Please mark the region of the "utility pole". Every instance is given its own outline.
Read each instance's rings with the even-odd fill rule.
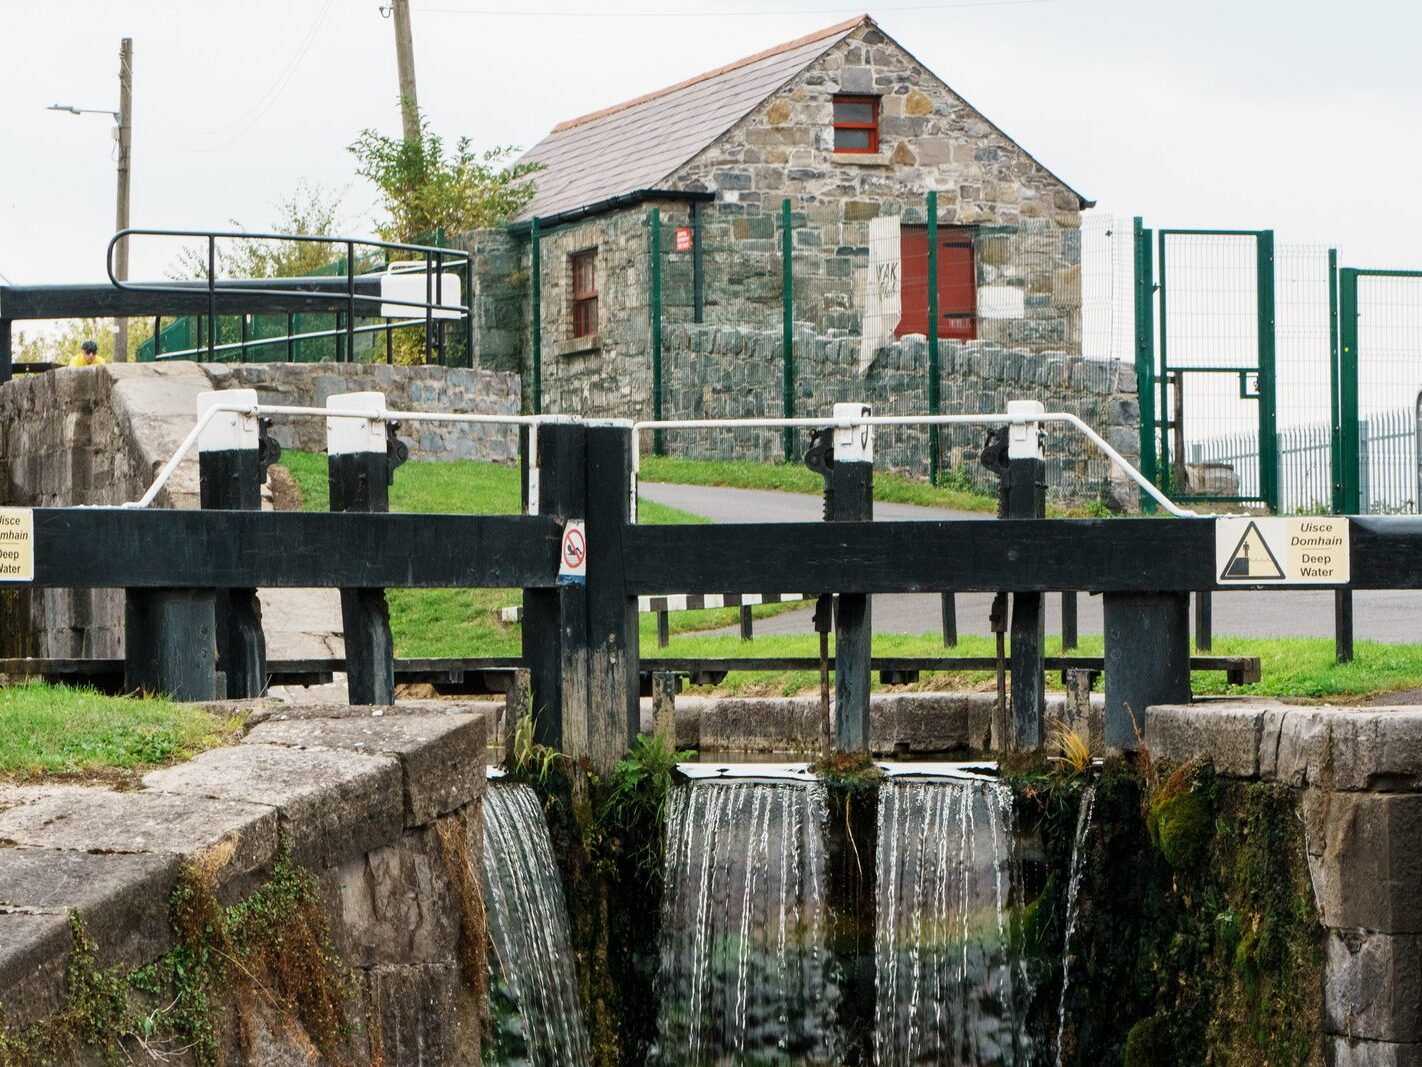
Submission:
[[[120,82],[120,101],[117,130],[117,171],[116,232],[128,229],[130,217],[130,155],[131,151],[132,39],[125,36],[121,41],[119,78]],[[128,357],[128,327],[127,318],[116,319],[114,362],[126,362]],[[115,252],[115,275],[120,282],[128,279],[128,245],[126,237],[118,242]]]
[[[419,141],[419,117],[416,88],[416,82],[409,5],[409,0],[391,0],[396,40],[397,59],[402,118],[403,137],[406,142]]]

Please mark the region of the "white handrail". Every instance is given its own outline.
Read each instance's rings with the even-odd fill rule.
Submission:
[[[1050,422],[1069,424],[1078,429],[1158,504],[1174,516],[1185,518],[1207,517],[1192,510],[1181,508],[1172,502],[1104,439],[1078,416],[1066,412],[1032,413],[1015,412],[950,415],[873,416],[846,418],[780,418],[669,420],[647,420],[633,423],[633,514],[635,520],[636,481],[640,463],[640,441],[636,431],[645,430],[768,428],[824,428],[845,429],[866,426],[997,425],[1019,425]]]
[[[255,417],[262,415],[275,415],[295,417],[348,418],[363,418],[375,421],[410,422],[446,422],[521,426],[526,425],[534,426],[549,417],[541,416],[487,415],[467,413],[402,411],[389,409],[345,410],[299,406],[231,403],[214,405],[206,409],[169,459],[158,472],[154,481],[140,499],[117,505],[123,508],[145,508],[150,506],[198,441],[203,431],[218,413],[232,413]]]

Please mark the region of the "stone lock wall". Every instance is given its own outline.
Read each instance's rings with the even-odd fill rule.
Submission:
[[[244,899],[268,880],[282,851],[313,875],[345,995],[346,1032],[336,1062],[431,1067],[479,1064],[483,1005],[470,985],[466,943],[482,944],[486,931],[468,928],[483,906],[467,894],[480,880],[487,705],[409,704],[388,708],[313,706],[287,710],[259,704],[251,715],[252,728],[242,742],[148,774],[130,791],[68,785],[0,786],[0,890],[0,999],[4,1027],[18,1029],[42,1021],[66,1004],[65,970],[73,948],[69,914],[77,914],[96,949],[95,965],[125,974],[162,957],[177,943],[169,904],[184,865],[206,872],[207,888],[222,906]],[[216,990],[219,1033],[226,1063],[297,1064],[323,1062],[301,1018],[281,1010],[278,997],[243,996],[236,984]],[[148,1061],[147,1051],[126,1037],[119,1057],[91,1046],[65,1052],[65,1064]],[[191,1064],[194,1056],[159,1038],[151,1038],[170,1063]]]
[[[1328,1044],[1326,1061],[1338,1067],[1398,1067],[1422,1063],[1422,852],[1422,711],[1414,707],[1339,708],[1213,702],[1188,706],[1149,708],[1145,740],[1152,757],[1178,763],[1209,757],[1218,773],[1229,778],[1283,783],[1296,791],[1318,919],[1324,929],[1323,1030]]]

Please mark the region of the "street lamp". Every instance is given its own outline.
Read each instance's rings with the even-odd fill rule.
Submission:
[[[103,114],[112,116],[115,124],[115,135],[118,147],[117,164],[116,231],[126,230],[129,225],[131,128],[132,51],[132,38],[122,38],[120,54],[120,105],[117,111],[104,108],[86,108],[60,104],[50,105],[48,109],[77,115],[90,114]],[[121,362],[127,361],[127,318],[115,319],[114,361]],[[115,249],[114,275],[120,282],[128,278],[128,255],[127,238],[119,241]]]

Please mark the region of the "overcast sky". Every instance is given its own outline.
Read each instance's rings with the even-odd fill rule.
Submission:
[[[1422,80],[1418,60],[1422,5],[1412,0],[980,0],[977,4],[890,0],[871,12],[885,29],[1005,131],[1101,208],[1158,226],[1276,228],[1279,242],[1335,244],[1350,265],[1422,268]],[[347,146],[364,126],[399,132],[393,29],[373,0],[0,0],[0,272],[17,284],[101,279],[103,250],[114,225],[111,120],[47,111],[51,103],[117,108],[118,40],[134,37],[133,225],[221,229],[232,219],[260,229],[301,179],[343,188],[352,231],[368,234],[374,192],[354,178]],[[412,0],[419,100],[439,132],[483,145],[534,143],[557,121],[652,90],[858,13],[824,0],[621,0],[614,6],[577,0]],[[172,250],[135,246],[133,277],[162,275]]]

